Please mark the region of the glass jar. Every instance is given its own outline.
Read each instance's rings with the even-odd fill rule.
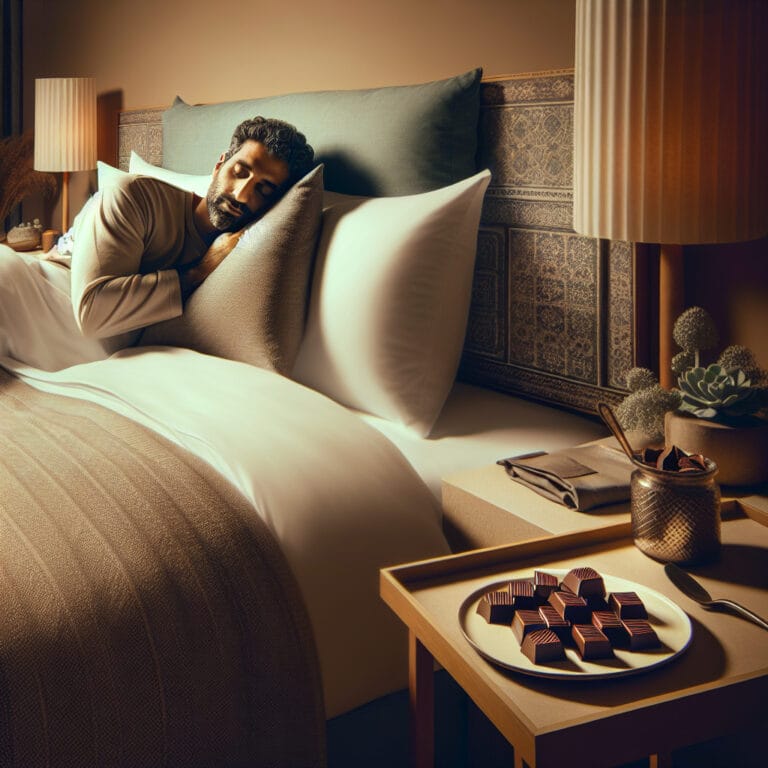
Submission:
[[[720,489],[715,480],[718,465],[706,458],[707,471],[701,472],[671,472],[637,464],[631,476],[631,520],[634,543],[645,554],[660,561],[693,564],[716,558],[720,549]]]

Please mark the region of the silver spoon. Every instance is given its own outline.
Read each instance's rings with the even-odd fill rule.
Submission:
[[[664,567],[666,573],[670,580],[687,596],[702,605],[705,609],[710,610],[720,607],[738,614],[752,621],[763,628],[768,630],[768,621],[767,621],[740,604],[727,599],[712,599],[709,593],[689,574],[673,563],[667,563]]]

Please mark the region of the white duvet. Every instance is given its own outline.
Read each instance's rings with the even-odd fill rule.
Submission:
[[[206,461],[242,491],[277,536],[304,594],[317,642],[328,718],[407,684],[407,647],[404,629],[378,597],[378,570],[383,566],[446,554],[449,550],[441,531],[439,510],[433,495],[394,445],[369,425],[331,400],[284,377],[262,369],[182,349],[161,347],[122,351],[107,359],[48,373],[4,358],[0,363],[38,389],[99,403],[147,426]]]

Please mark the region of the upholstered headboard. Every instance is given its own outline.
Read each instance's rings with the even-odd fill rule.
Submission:
[[[479,166],[490,168],[493,174],[483,208],[470,316],[459,378],[469,382],[592,413],[598,400],[615,401],[622,396],[624,372],[635,364],[644,364],[649,355],[646,300],[648,279],[645,252],[629,243],[601,241],[576,235],[572,229],[573,73],[569,69],[483,80],[480,87]],[[153,165],[163,164],[163,109],[123,111],[118,122],[118,164],[127,170],[132,149]]]

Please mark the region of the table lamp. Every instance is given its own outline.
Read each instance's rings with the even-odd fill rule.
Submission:
[[[34,170],[62,173],[62,234],[69,229],[69,172],[88,170],[96,168],[97,152],[96,96],[94,79],[89,76],[35,79],[35,109]]]
[[[660,245],[659,278],[659,376],[663,387],[672,386],[672,326],[684,303],[683,244],[724,243],[760,238],[768,232],[768,5],[764,0],[577,0],[574,121],[574,230],[588,236]]]

